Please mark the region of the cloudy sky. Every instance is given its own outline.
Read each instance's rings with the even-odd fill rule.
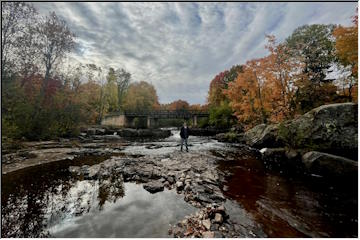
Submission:
[[[264,38],[265,34],[273,34],[281,41],[291,34],[296,27],[306,24],[320,23],[325,24],[331,23],[346,25],[351,25],[351,17],[355,12],[357,3],[224,3],[74,3],[44,3],[38,2],[34,4],[41,14],[46,14],[50,11],[54,11],[65,19],[78,37],[79,49],[74,56],[78,61],[117,68],[123,68],[132,73],[134,81],[147,81],[155,85],[161,104],[182,98],[192,104],[197,103],[205,103],[210,81],[216,74],[236,64],[241,64],[253,58],[261,57],[267,54],[264,48],[265,42]]]

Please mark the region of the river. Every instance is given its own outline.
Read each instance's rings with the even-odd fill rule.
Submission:
[[[111,155],[93,156],[89,155],[67,160],[48,163],[22,169],[2,175],[1,207],[2,211],[2,237],[168,237],[169,226],[175,224],[188,215],[197,212],[197,208],[185,201],[183,195],[172,189],[151,194],[143,188],[142,183],[124,180],[123,176],[106,179],[86,179],[75,176],[69,171],[69,166],[77,166],[98,164],[112,157]],[[212,155],[217,157],[216,170],[226,176],[222,190],[230,219],[240,227],[244,237],[357,237],[357,182],[341,183],[316,176],[311,178],[270,170],[264,166],[258,155],[248,151],[243,151],[239,145],[222,143],[207,137],[189,136],[189,153],[180,153],[179,148],[179,132],[173,129],[170,137],[162,140],[150,141],[129,141],[116,155],[127,156],[133,161],[140,161],[140,157],[161,157],[163,162],[169,161],[174,154],[180,158],[188,158],[195,154]]]

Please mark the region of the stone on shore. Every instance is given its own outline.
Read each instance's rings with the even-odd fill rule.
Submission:
[[[211,226],[211,222],[210,219],[206,219],[202,221],[202,225],[208,230],[210,230]]]
[[[308,152],[302,156],[302,161],[308,171],[311,173],[323,176],[346,176],[350,177],[352,176],[356,176],[358,169],[358,162],[343,157],[316,151]]]
[[[214,222],[217,223],[222,223],[223,221],[223,217],[220,213],[216,213],[215,215]]]
[[[151,182],[145,183],[143,186],[144,189],[151,193],[154,193],[159,192],[164,190],[164,186],[162,182],[160,181],[153,181]]]
[[[214,232],[210,231],[205,231],[207,232],[203,232],[202,235],[204,238],[214,238],[215,236]]]

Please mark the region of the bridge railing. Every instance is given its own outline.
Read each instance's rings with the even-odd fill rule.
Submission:
[[[206,111],[190,110],[158,110],[156,111],[133,111],[113,112],[106,115],[106,116],[110,117],[111,116],[115,116],[124,115],[128,117],[179,117],[191,117],[196,115],[197,116],[202,116],[206,117],[210,114]]]

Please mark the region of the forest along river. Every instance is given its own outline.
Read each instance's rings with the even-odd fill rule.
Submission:
[[[40,237],[44,236],[59,237],[168,237],[169,224],[174,225],[188,215],[195,213],[198,209],[184,200],[184,196],[171,189],[152,194],[145,190],[141,184],[124,181],[122,177],[111,178],[111,180],[87,179],[72,175],[68,166],[77,166],[98,164],[112,156],[84,156],[75,159],[48,163],[19,170],[2,175],[2,193],[1,198],[2,220],[2,237]],[[357,237],[357,182],[344,186],[326,181],[318,177],[312,179],[293,176],[265,168],[258,155],[249,151],[243,151],[240,145],[221,143],[207,137],[190,137],[189,153],[180,153],[179,148],[179,131],[172,130],[173,135],[163,140],[142,142],[138,141],[131,142],[122,150],[122,154],[137,161],[139,156],[149,157],[175,154],[179,157],[188,158],[195,154],[212,155],[217,158],[217,170],[226,176],[222,192],[226,199],[225,206],[231,220],[241,226],[242,232],[239,236],[276,237]]]

